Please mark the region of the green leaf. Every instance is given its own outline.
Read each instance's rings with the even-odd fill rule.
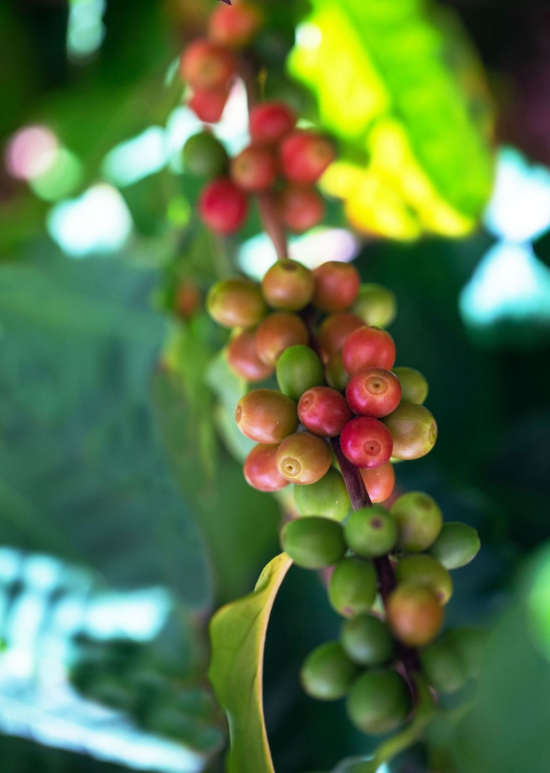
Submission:
[[[212,649],[209,677],[218,701],[228,716],[231,740],[231,748],[228,756],[227,767],[228,773],[274,773],[265,726],[262,698],[263,660],[267,627],[274,600],[292,561],[284,552],[271,561],[263,571],[253,593],[219,610],[212,620],[210,629]]]

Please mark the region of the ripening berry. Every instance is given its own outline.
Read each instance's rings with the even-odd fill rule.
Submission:
[[[207,296],[206,307],[209,314],[217,323],[225,327],[251,327],[257,324],[265,314],[266,310],[264,301],[257,285],[250,280],[238,278],[222,280],[213,285]]]
[[[368,671],[362,674],[354,683],[349,694],[347,702],[347,709],[350,720],[358,729],[367,734],[374,735],[381,735],[397,729],[406,719],[412,707],[412,703],[410,691],[403,677],[395,670],[384,669]]]
[[[282,475],[290,482],[302,485],[309,485],[319,481],[326,473],[332,464],[332,458],[330,449],[326,442],[321,438],[306,432],[299,432],[289,436],[280,444],[277,454],[277,466]]]
[[[182,54],[180,65],[180,73],[183,80],[191,85],[194,89],[201,90],[215,89],[227,85],[235,72],[235,62],[231,53],[223,47],[213,42],[206,40],[197,40],[189,45]]]
[[[267,317],[258,327],[256,338],[258,354],[261,360],[267,364],[275,366],[283,352],[290,347],[307,344],[309,336],[307,328],[301,318],[294,313],[284,312],[275,312]]]
[[[304,233],[316,226],[323,220],[325,209],[324,199],[316,189],[309,186],[294,184],[287,184],[279,194],[278,199],[279,214],[284,225],[291,231],[298,234]]]
[[[250,383],[254,383],[263,381],[270,377],[273,372],[273,368],[267,365],[260,360],[257,353],[256,342],[256,335],[255,331],[249,330],[245,330],[230,341],[227,352],[228,365],[233,372]]]
[[[424,376],[418,371],[412,368],[406,367],[397,367],[392,370],[401,382],[402,398],[405,401],[421,405],[425,402],[428,394],[428,384]]]
[[[180,318],[187,321],[192,318],[197,311],[201,308],[201,295],[199,290],[195,283],[190,280],[186,279],[180,282],[177,288],[175,298],[175,311]]]
[[[378,418],[385,416],[394,411],[401,401],[401,387],[398,379],[392,372],[381,368],[368,367],[359,371],[352,376],[346,387],[346,398],[350,407],[356,414]]]
[[[199,201],[199,214],[206,226],[216,233],[226,235],[232,234],[242,226],[246,219],[248,211],[248,201],[243,191],[230,180],[225,178],[217,178],[211,182],[203,189]]]
[[[397,523],[399,531],[398,545],[404,552],[421,552],[430,547],[440,533],[443,521],[441,511],[434,499],[430,496],[421,492],[410,492],[399,497],[391,508],[391,513]]]
[[[196,89],[188,102],[188,106],[196,115],[200,120],[206,123],[216,123],[220,121],[229,95],[229,90],[226,86],[214,89]]]
[[[432,414],[423,406],[402,401],[395,411],[383,418],[383,422],[390,431],[393,439],[393,456],[398,459],[409,460],[421,458],[431,451],[435,444],[437,437],[437,425]]]
[[[330,579],[328,593],[330,603],[339,614],[346,617],[353,617],[358,614],[370,611],[376,599],[377,587],[377,581],[376,572],[373,565],[370,561],[364,561],[356,557],[348,557],[339,562],[334,569]]]
[[[467,674],[468,679],[476,679],[480,676],[487,648],[488,638],[488,631],[474,628],[457,628],[450,631],[447,636],[459,653]]]
[[[268,147],[257,145],[251,145],[240,152],[231,162],[231,176],[233,180],[239,187],[248,192],[263,192],[272,186],[277,176],[277,164],[275,156]]]
[[[237,49],[248,45],[254,38],[261,26],[262,18],[257,8],[244,2],[232,5],[218,4],[216,8],[211,14],[209,20],[209,37],[215,42],[227,47]]]
[[[276,390],[258,389],[247,393],[238,402],[235,413],[235,420],[241,431],[248,438],[262,444],[277,444],[296,431],[298,422],[295,402]]]
[[[387,510],[379,505],[358,509],[350,515],[344,527],[345,540],[348,545],[357,555],[374,558],[390,553],[396,544],[398,535],[396,523]]]
[[[355,315],[347,312],[332,313],[321,323],[318,333],[317,340],[322,359],[324,363],[328,363],[332,356],[342,350],[347,339],[352,332],[363,325],[362,321]]]
[[[472,527],[466,524],[458,522],[451,522],[443,525],[442,530],[430,549],[430,553],[448,570],[460,568],[470,563],[476,556],[480,548],[480,541],[477,531]]]
[[[283,478],[279,472],[276,463],[277,444],[259,444],[248,454],[243,467],[244,476],[248,484],[258,490],[264,492],[273,492],[278,491],[288,485],[288,481]]]
[[[303,393],[298,404],[298,411],[299,419],[306,428],[315,434],[327,437],[337,437],[353,416],[343,395],[330,387],[322,386],[316,386]]]
[[[429,555],[422,554],[402,557],[397,564],[395,572],[397,581],[409,585],[416,585],[428,588],[436,597],[441,605],[445,605],[452,596],[453,584],[449,573],[436,559]]]
[[[361,614],[343,622],[340,638],[344,651],[352,661],[360,665],[372,667],[384,665],[392,659],[394,652],[394,641],[387,626],[383,621],[371,614]]]
[[[327,568],[340,560],[346,551],[341,524],[333,520],[320,517],[313,517],[291,521],[285,526],[282,532],[282,547],[297,566],[308,569],[322,569]]]
[[[350,660],[344,652],[339,642],[328,642],[318,647],[312,651],[303,664],[300,674],[300,679],[303,689],[309,696],[318,700],[331,701],[344,697],[348,692],[357,674],[357,668]]]
[[[296,114],[288,105],[283,102],[275,101],[267,101],[253,107],[250,112],[249,121],[250,134],[254,141],[267,144],[278,144],[284,136],[290,132],[294,128],[296,121]]]
[[[280,148],[281,163],[284,175],[291,181],[303,184],[312,184],[316,182],[327,168],[334,160],[336,156],[333,144],[327,139],[311,131],[295,130],[283,139]]]
[[[361,469],[360,473],[370,498],[373,503],[378,503],[383,502],[389,498],[393,491],[395,483],[395,473],[394,468],[391,462],[387,463],[379,467],[371,469]]]
[[[428,645],[436,636],[443,622],[443,610],[435,595],[428,588],[418,585],[400,584],[390,595],[386,607],[388,624],[394,635],[406,645],[415,647]]]
[[[381,466],[389,461],[392,455],[393,443],[391,433],[379,420],[368,417],[361,417],[350,420],[343,428],[340,439],[342,451],[348,460],[357,467],[370,469]]]
[[[453,643],[452,638],[446,637],[429,645],[422,653],[422,663],[423,671],[429,684],[439,693],[445,695],[452,694],[460,690],[465,684],[468,678],[467,670],[458,649]]]
[[[325,377],[329,386],[339,391],[344,391],[349,380],[350,379],[343,366],[342,357],[342,352],[337,352],[331,356],[325,368]]]
[[[303,309],[311,300],[314,288],[314,281],[312,272],[305,266],[296,261],[289,259],[284,259],[276,262],[267,272],[262,281],[262,292],[268,304],[274,308],[289,311],[297,311]]]
[[[294,502],[301,516],[321,516],[341,522],[346,516],[350,507],[350,498],[342,476],[337,470],[331,467],[321,479],[313,484],[305,486],[294,486]]]
[[[336,261],[330,261],[324,263],[313,271],[315,286],[312,302],[320,310],[326,312],[333,312],[342,311],[348,308],[356,298],[360,283],[360,277],[353,264]]]
[[[210,178],[220,176],[227,170],[228,162],[228,156],[226,150],[219,140],[210,131],[202,131],[190,137],[186,142],[183,148],[183,162],[185,172],[194,176]]]
[[[372,327],[361,327],[350,334],[344,346],[342,354],[344,367],[350,376],[362,369],[369,367],[382,368],[389,371],[393,368],[396,355],[396,349],[394,341],[390,334],[383,330]]]
[[[302,395],[310,388],[324,383],[324,373],[321,361],[317,355],[310,347],[303,345],[288,347],[280,356],[277,363],[276,370],[278,385],[282,392],[295,400],[299,400]]]
[[[363,324],[374,327],[385,328],[395,319],[397,310],[395,296],[392,291],[380,285],[374,284],[364,284],[360,287],[357,299],[353,306],[352,311],[363,320]]]

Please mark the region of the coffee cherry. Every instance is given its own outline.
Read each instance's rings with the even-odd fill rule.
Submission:
[[[393,367],[396,355],[395,343],[389,333],[383,330],[372,327],[361,327],[350,334],[343,348],[342,357],[345,370],[352,375],[365,368],[371,367],[380,368],[390,371]]]
[[[277,469],[276,460],[277,445],[260,444],[253,448],[246,458],[243,469],[245,479],[249,485],[262,492],[277,492],[289,484],[282,476]]]
[[[181,78],[195,89],[202,90],[215,89],[226,85],[235,73],[235,62],[232,54],[223,47],[208,40],[197,40],[189,45],[182,55],[180,63]]]
[[[395,670],[374,670],[363,673],[354,683],[349,694],[347,702],[347,709],[350,720],[362,732],[373,735],[381,735],[397,729],[405,721],[412,707],[410,691],[404,679]]]
[[[329,584],[328,594],[330,603],[337,612],[346,617],[353,617],[358,614],[370,611],[375,601],[377,590],[377,581],[375,569],[371,562],[363,561],[355,557],[350,557],[344,559],[337,564],[333,571]]]
[[[482,668],[487,648],[488,640],[488,631],[472,628],[458,628],[449,631],[448,638],[458,652],[465,669],[468,679],[475,679],[479,678]]]
[[[207,131],[203,131],[191,136],[186,142],[183,148],[183,161],[185,172],[192,175],[200,177],[216,177],[223,174],[226,171],[228,163],[228,156],[224,147],[212,133]]]
[[[323,197],[312,187],[294,184],[289,184],[280,193],[278,199],[279,212],[282,222],[290,231],[299,234],[305,233],[317,225],[324,219],[325,205]]]
[[[315,434],[327,437],[337,437],[341,432],[344,426],[351,419],[352,414],[344,397],[334,389],[324,386],[316,386],[303,393],[298,404],[298,411],[299,419],[306,428]]]
[[[397,582],[426,587],[434,594],[441,605],[445,605],[452,596],[453,586],[450,574],[438,561],[431,556],[422,554],[422,555],[405,556],[399,560],[395,571]]]
[[[253,107],[249,116],[249,126],[252,139],[257,142],[268,144],[278,144],[282,138],[294,128],[297,118],[295,113],[288,105],[283,102],[275,101],[267,101]]]
[[[395,411],[384,418],[383,422],[390,431],[393,439],[393,456],[398,459],[410,460],[421,458],[431,451],[435,444],[437,437],[437,425],[432,414],[423,406],[402,401]]]
[[[311,131],[295,130],[284,138],[280,147],[281,162],[284,175],[291,181],[304,184],[312,184],[316,182],[327,168],[335,159],[336,155],[334,147],[329,140]]]
[[[342,356],[341,352],[336,352],[329,360],[325,368],[325,377],[329,386],[339,391],[344,391],[349,379],[348,375],[343,367]]]
[[[312,272],[306,267],[298,262],[290,259],[278,260],[267,272],[262,281],[262,292],[269,305],[275,308],[290,311],[298,311],[305,307],[312,298],[314,286],[314,280]]]
[[[263,381],[270,377],[273,372],[273,368],[267,365],[260,360],[257,353],[256,342],[256,332],[249,330],[245,330],[233,339],[230,343],[227,352],[228,365],[232,371],[242,378],[251,383]]]
[[[383,328],[387,327],[395,319],[397,311],[395,295],[389,289],[377,284],[364,284],[360,287],[357,299],[354,304],[352,309],[353,313],[360,317],[365,325]]]
[[[475,558],[480,548],[480,541],[477,531],[472,527],[466,524],[458,522],[451,522],[444,525],[435,542],[431,545],[430,552],[446,570],[456,569],[467,565]]]
[[[394,651],[394,643],[389,630],[383,621],[371,614],[361,614],[345,621],[342,627],[340,636],[342,647],[350,659],[357,664],[370,667],[384,665],[392,659]]]
[[[358,468],[373,468],[378,467],[388,462],[392,455],[393,442],[391,434],[379,420],[367,417],[361,417],[350,420],[343,428],[340,439],[342,451],[348,460]]]
[[[344,530],[346,543],[356,554],[366,557],[377,557],[388,554],[395,546],[398,536],[397,525],[387,510],[378,505],[374,505],[370,507],[364,507],[352,513],[345,524]]]
[[[289,436],[280,444],[277,454],[277,465],[280,472],[288,481],[302,485],[312,484],[320,480],[330,468],[332,460],[331,452],[326,442],[319,437],[306,432],[300,432]]]
[[[241,227],[246,219],[248,211],[248,203],[243,191],[230,180],[223,178],[218,178],[209,183],[202,192],[199,201],[199,213],[202,220],[208,228],[217,233],[227,235],[235,232]]]
[[[373,503],[383,502],[390,497],[393,491],[395,483],[395,472],[391,461],[377,468],[371,469],[361,469],[360,473],[370,498]]]
[[[256,337],[257,349],[260,359],[267,364],[274,366],[284,351],[290,347],[307,344],[308,338],[308,331],[301,318],[295,314],[287,312],[275,312],[267,317],[258,327]]]
[[[297,566],[308,569],[322,569],[327,568],[340,560],[343,556],[346,549],[341,525],[333,520],[320,517],[311,517],[292,521],[286,525],[282,532],[282,547]]]
[[[209,291],[206,301],[206,307],[209,314],[217,323],[225,327],[252,327],[260,321],[266,312],[266,307],[264,301],[257,285],[249,280],[237,278],[230,278],[216,283]]]
[[[401,496],[391,507],[391,513],[397,523],[399,531],[399,537],[398,544],[401,549],[407,552],[421,552],[427,549],[436,539],[442,529],[442,513],[434,499],[430,496],[421,492],[410,492]]]
[[[347,339],[352,332],[363,325],[362,321],[358,317],[353,314],[345,312],[339,312],[327,316],[320,326],[318,333],[317,340],[322,359],[324,363],[328,363],[332,356],[342,350]]]
[[[428,588],[418,585],[401,584],[389,596],[386,609],[388,624],[394,635],[405,644],[415,647],[427,645],[435,638],[443,622],[443,610],[436,597]]]
[[[283,393],[297,401],[309,388],[323,384],[324,379],[324,372],[320,359],[312,349],[304,345],[298,345],[287,348],[279,357],[276,368],[277,379],[279,387]]]
[[[298,423],[295,402],[277,390],[259,389],[250,392],[243,396],[238,402],[235,413],[235,420],[241,431],[247,437],[256,442],[264,444],[276,444],[282,441],[296,430]]]
[[[258,10],[254,7],[244,2],[237,4],[230,5],[219,4],[209,17],[209,37],[215,42],[228,47],[237,49],[246,46],[251,42],[261,26],[262,18]]]
[[[217,123],[221,119],[229,94],[229,90],[226,86],[214,89],[196,89],[188,102],[188,106],[196,115],[200,120],[206,123]]]
[[[402,392],[402,400],[421,405],[425,402],[428,394],[428,383],[422,374],[418,371],[412,368],[404,367],[398,367],[393,369],[393,371],[400,381]]]
[[[388,415],[398,406],[401,399],[401,386],[396,376],[390,371],[379,368],[368,367],[361,370],[352,376],[346,387],[346,398],[350,407],[356,414],[378,418]]]
[[[335,469],[331,467],[323,477],[315,483],[307,486],[294,486],[294,501],[301,516],[321,516],[341,521],[346,517],[350,507],[350,498],[341,474]]]
[[[323,264],[313,271],[315,286],[312,303],[320,310],[326,312],[335,312],[347,309],[356,298],[360,283],[360,277],[354,266],[348,263],[334,261],[330,261]]]
[[[180,318],[187,321],[191,319],[201,307],[201,295],[199,290],[195,283],[190,280],[184,279],[177,287],[175,299],[175,311]]]
[[[428,682],[438,693],[446,695],[459,691],[465,684],[468,678],[467,671],[459,651],[450,638],[446,637],[431,644],[422,652],[422,664],[424,673]]]
[[[258,192],[265,191],[273,185],[277,175],[277,165],[275,157],[271,150],[265,146],[251,145],[239,153],[231,162],[231,176],[234,182],[242,189],[249,192]]]
[[[316,648],[306,659],[300,673],[300,680],[304,690],[309,696],[321,700],[329,701],[344,697],[348,692],[357,673],[357,668],[349,659],[344,652],[339,642],[329,642]]]

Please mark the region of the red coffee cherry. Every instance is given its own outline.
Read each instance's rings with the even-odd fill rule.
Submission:
[[[244,476],[248,484],[258,490],[264,492],[273,492],[278,491],[288,485],[288,481],[281,475],[277,467],[276,457],[278,445],[259,444],[248,454],[243,467]]]
[[[309,336],[308,331],[303,321],[295,314],[287,312],[276,312],[265,318],[258,328],[256,338],[257,351],[260,358],[263,362],[271,366],[276,365],[278,359],[283,352],[291,346],[307,344]]]
[[[277,451],[277,466],[279,471],[286,480],[301,485],[307,485],[315,483],[323,477],[331,466],[332,460],[330,448],[322,438],[306,432],[298,432],[287,437],[280,445]]]
[[[217,323],[225,327],[253,327],[262,319],[266,311],[266,306],[258,286],[250,280],[239,278],[222,280],[213,285],[208,293],[206,301],[206,307],[209,314]]]
[[[313,294],[314,284],[313,274],[307,267],[291,259],[278,260],[266,273],[262,282],[262,292],[269,305],[275,308],[291,311],[297,311],[305,307],[310,301]]]
[[[301,234],[309,230],[320,223],[324,217],[325,207],[324,199],[316,189],[307,186],[288,184],[281,192],[278,199],[280,216],[285,226],[294,233]]]
[[[209,36],[215,42],[228,47],[237,49],[246,46],[251,42],[261,26],[262,18],[258,9],[244,2],[230,5],[219,4],[209,17]]]
[[[361,469],[360,473],[370,498],[373,503],[378,503],[383,502],[391,496],[395,485],[395,473],[394,468],[391,462],[387,463],[379,467],[371,469]]]
[[[408,645],[414,647],[427,645],[435,638],[443,622],[443,610],[436,597],[431,591],[422,586],[402,584],[397,586],[389,597],[387,605],[387,621],[392,632],[399,640]]]
[[[347,339],[342,352],[343,365],[348,374],[353,375],[363,368],[373,367],[389,370],[393,367],[396,355],[396,349],[394,341],[390,334],[380,329],[366,326],[356,329]]]
[[[341,434],[341,445],[342,451],[348,460],[358,468],[376,468],[388,462],[392,455],[393,443],[391,433],[378,419],[367,417],[360,417],[351,420],[344,427]]]
[[[199,202],[199,214],[206,226],[216,233],[228,235],[238,230],[243,224],[246,219],[248,211],[248,202],[242,190],[230,180],[223,178],[219,178],[209,183],[203,190]]]
[[[283,140],[280,150],[282,168],[285,176],[296,183],[311,184],[317,181],[336,156],[334,147],[330,141],[314,132],[296,130],[290,134]]]
[[[341,351],[347,339],[352,332],[358,328],[364,326],[362,320],[354,314],[346,312],[339,312],[327,316],[320,326],[317,337],[317,341],[323,362],[327,363],[334,354]]]
[[[298,404],[298,416],[303,425],[314,434],[326,437],[337,437],[341,432],[344,426],[353,416],[343,394],[329,387],[317,386],[306,391],[301,397]]]
[[[274,101],[267,101],[256,106],[250,111],[249,120],[249,127],[251,136],[254,141],[269,144],[278,144],[282,138],[292,130],[296,122],[296,115],[292,109],[282,102]]]
[[[235,413],[235,421],[245,436],[258,443],[267,444],[278,444],[297,429],[298,422],[295,402],[277,390],[257,389],[246,394],[238,402]]]
[[[345,310],[355,301],[360,285],[360,277],[354,266],[348,263],[331,261],[323,264],[314,271],[315,287],[313,298],[313,304],[322,311],[333,312]]]
[[[200,120],[207,123],[216,123],[220,120],[228,98],[229,90],[225,87],[215,89],[202,90],[197,89],[189,100],[188,105]]]
[[[390,371],[380,368],[363,368],[352,376],[346,387],[346,398],[350,407],[356,414],[378,418],[388,415],[398,406],[401,400],[401,387],[398,378]]]
[[[231,162],[231,176],[234,182],[243,189],[250,192],[258,192],[265,191],[273,185],[277,175],[277,164],[275,156],[268,147],[257,145],[251,145],[239,153]]]
[[[215,89],[227,85],[235,72],[235,62],[231,53],[222,46],[207,40],[197,40],[189,45],[183,53],[180,62],[180,73],[183,80],[191,85],[194,89],[201,90]]]
[[[273,367],[265,364],[260,359],[257,352],[256,339],[256,335],[255,331],[245,330],[237,336],[230,342],[227,354],[228,360],[228,364],[232,371],[242,378],[251,383],[263,381],[270,377],[273,373]]]

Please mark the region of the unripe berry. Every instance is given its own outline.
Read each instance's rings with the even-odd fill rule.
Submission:
[[[293,313],[285,312],[275,312],[267,317],[258,327],[256,340],[258,354],[261,360],[267,364],[275,366],[279,358],[286,349],[298,345],[306,345],[309,337],[307,328],[299,316]]]
[[[353,314],[345,312],[339,312],[327,316],[320,326],[318,333],[317,340],[323,362],[328,363],[332,356],[342,350],[347,339],[352,332],[363,325],[362,321],[358,317]]]
[[[374,670],[363,673],[354,683],[349,694],[347,702],[347,709],[350,720],[362,732],[373,735],[381,735],[397,729],[404,722],[412,707],[410,691],[404,679],[395,670]]]
[[[392,291],[378,284],[365,284],[360,287],[357,299],[353,306],[352,311],[363,320],[363,324],[376,327],[383,328],[387,327],[395,318],[397,312],[395,295]]]
[[[392,370],[398,378],[401,384],[402,394],[402,400],[421,405],[425,402],[428,394],[428,384],[424,376],[417,370],[407,367],[397,367]]]
[[[421,458],[431,451],[435,444],[437,437],[437,425],[432,414],[423,406],[402,401],[395,411],[382,420],[391,433],[393,440],[393,456],[398,459],[410,460]]]
[[[392,455],[393,443],[391,433],[379,420],[367,417],[361,417],[350,420],[343,428],[340,439],[342,451],[348,460],[358,468],[373,468],[378,467],[388,462]]]
[[[350,498],[341,474],[335,469],[331,467],[323,477],[315,483],[307,486],[295,486],[294,491],[294,501],[301,516],[321,516],[341,521],[346,517],[350,507]]]
[[[275,308],[290,311],[298,311],[305,307],[310,301],[313,295],[314,281],[312,272],[305,266],[296,261],[289,259],[284,259],[276,262],[267,272],[262,281],[262,292],[269,305]]]
[[[267,101],[253,107],[250,112],[249,121],[250,134],[254,141],[267,144],[278,144],[282,138],[292,130],[296,122],[296,114],[288,105],[283,102],[275,101]]]
[[[235,62],[231,53],[222,46],[207,40],[197,40],[189,45],[183,53],[180,62],[180,71],[182,79],[196,89],[203,90],[214,89],[226,85],[235,73]]]
[[[177,288],[175,300],[175,310],[178,316],[185,320],[191,319],[201,306],[201,295],[197,286],[190,280],[182,280]]]
[[[257,353],[256,342],[256,335],[255,331],[245,330],[237,336],[230,342],[227,353],[228,364],[231,370],[237,375],[250,383],[260,382],[265,380],[271,376],[273,372],[273,368],[267,365],[260,360]]]
[[[399,405],[401,398],[401,388],[397,377],[390,371],[380,368],[369,367],[361,370],[351,377],[346,388],[346,398],[350,407],[356,414],[378,418],[388,415]]]
[[[344,652],[339,642],[329,642],[316,648],[306,659],[300,673],[300,680],[304,690],[309,696],[321,700],[329,701],[344,697],[348,692],[357,673],[357,668],[349,659]]]
[[[450,638],[446,637],[431,644],[422,652],[422,663],[423,671],[429,684],[440,694],[453,694],[462,688],[468,679],[467,671],[458,649]]]
[[[377,578],[373,564],[369,561],[363,561],[356,557],[350,557],[344,559],[337,564],[330,579],[328,593],[330,603],[337,612],[346,617],[353,617],[358,614],[370,611],[376,599],[377,587]]]
[[[356,298],[360,283],[360,277],[353,264],[335,261],[330,261],[323,264],[313,271],[315,286],[312,302],[320,310],[326,312],[335,312],[347,309]]]
[[[373,503],[383,502],[390,497],[393,491],[395,483],[395,472],[391,461],[377,468],[369,469],[361,469],[360,473],[370,498]]]
[[[222,280],[213,285],[208,294],[206,301],[207,312],[219,324],[225,327],[250,327],[256,325],[265,314],[266,308],[264,301],[257,285],[249,280],[238,278]]]
[[[343,366],[342,357],[342,352],[337,352],[330,358],[325,368],[325,377],[329,386],[339,391],[344,391],[349,380],[350,379]]]
[[[479,678],[482,668],[487,648],[488,640],[488,631],[472,628],[458,628],[450,631],[448,635],[449,640],[457,650],[465,667],[468,679],[475,679]]]
[[[277,454],[277,465],[280,472],[288,481],[302,485],[312,484],[320,480],[326,473],[331,466],[332,458],[330,449],[326,442],[321,438],[306,432],[298,432],[288,437],[280,444]]]
[[[441,511],[434,499],[430,496],[421,492],[410,492],[401,496],[391,507],[391,513],[397,523],[399,532],[398,546],[405,552],[421,552],[427,549],[435,541],[441,530],[443,521]]]
[[[283,139],[280,148],[281,163],[284,175],[293,182],[305,184],[312,184],[316,182],[327,168],[334,160],[336,156],[333,144],[327,139],[311,131],[295,130]]]
[[[206,226],[216,233],[227,235],[235,232],[242,226],[246,219],[248,211],[248,202],[243,191],[230,180],[223,178],[218,178],[209,183],[202,192],[199,201],[199,214]]]
[[[289,484],[282,476],[277,469],[276,460],[277,445],[258,444],[248,455],[243,466],[244,476],[248,484],[258,490],[264,492],[277,492]]]
[[[352,513],[345,524],[344,531],[346,543],[356,554],[366,557],[378,557],[390,553],[396,544],[398,535],[396,523],[388,512],[378,504],[371,507],[364,507]]]
[[[398,586],[389,596],[386,609],[388,623],[393,633],[399,640],[408,645],[414,647],[427,645],[435,638],[443,622],[443,610],[435,595],[424,586],[403,584]]]
[[[286,525],[282,532],[282,547],[297,566],[308,569],[322,569],[327,568],[341,559],[346,551],[341,524],[333,520],[320,517],[313,517],[291,521]]]
[[[453,584],[449,572],[432,556],[423,554],[402,557],[398,563],[395,571],[397,582],[426,587],[434,594],[441,605],[445,605],[452,596]]]
[[[200,177],[216,177],[222,174],[226,171],[228,163],[228,156],[224,147],[220,142],[211,132],[204,131],[191,136],[186,142],[183,148],[183,160],[185,172],[192,175]]]
[[[344,367],[349,374],[353,375],[362,369],[369,367],[381,368],[391,371],[395,362],[396,350],[394,341],[390,334],[383,330],[372,327],[361,327],[350,334],[344,346],[342,354]]]
[[[196,89],[188,102],[188,106],[196,115],[200,120],[206,123],[217,123],[221,119],[229,94],[229,90],[226,86],[214,89]]]
[[[256,442],[264,444],[276,444],[282,441],[296,430],[298,422],[295,402],[277,390],[260,389],[249,392],[238,401],[235,413],[235,421],[245,436]]]
[[[324,372],[320,359],[312,349],[304,345],[298,345],[287,348],[280,356],[277,363],[276,370],[278,385],[282,392],[295,400],[299,400],[306,390],[324,383]]]
[[[456,569],[467,565],[475,558],[480,548],[480,541],[477,531],[472,527],[466,524],[458,522],[451,522],[444,525],[435,542],[431,545],[430,552],[447,570]]]
[[[385,623],[375,616],[368,614],[361,614],[345,621],[342,627],[340,637],[343,649],[350,659],[357,664],[371,667],[384,665],[393,658],[394,650],[394,642],[389,630]]]
[[[240,152],[231,162],[231,176],[234,182],[245,191],[252,192],[258,192],[265,191],[273,185],[277,175],[277,165],[275,156],[268,147],[257,145],[251,145]]]
[[[301,397],[298,404],[298,416],[303,425],[313,433],[326,437],[337,437],[341,432],[344,426],[352,418],[352,414],[343,395],[330,387],[322,386],[316,386],[306,391]]]
[[[262,18],[257,8],[243,2],[231,5],[219,4],[209,17],[209,35],[212,40],[224,46],[237,49],[246,46],[251,42],[261,26]]]
[[[317,190],[312,187],[294,184],[287,184],[278,197],[279,214],[284,225],[291,231],[298,234],[304,233],[319,224],[323,219],[325,211],[325,205],[324,200]]]

